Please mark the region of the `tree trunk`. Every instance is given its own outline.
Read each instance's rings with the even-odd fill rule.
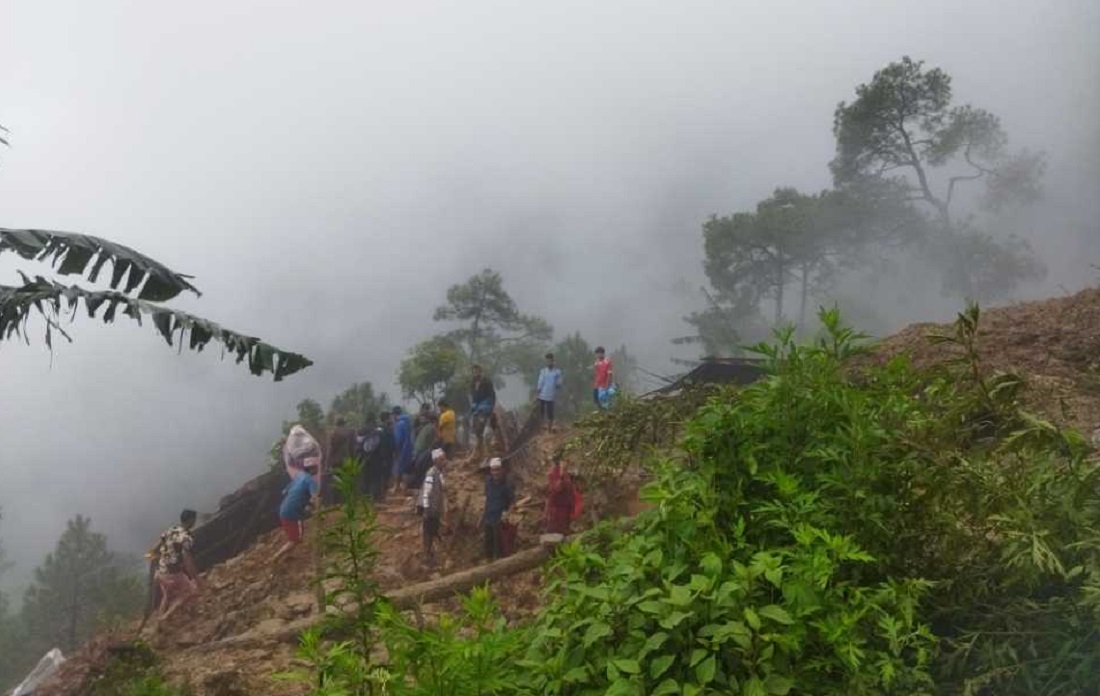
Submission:
[[[782,310],[784,298],[785,274],[784,264],[781,257],[776,263],[777,274],[776,283],[776,298],[774,324],[778,326],[782,318]]]
[[[396,609],[408,609],[427,603],[435,602],[472,589],[488,581],[517,574],[540,566],[551,556],[554,547],[542,545],[516,553],[509,557],[448,575],[437,579],[398,589],[385,596]],[[306,630],[320,623],[327,617],[324,611],[286,624],[275,632],[261,632],[253,629],[241,634],[194,646],[189,650],[197,652],[211,652],[227,649],[238,649],[275,642],[292,642]]]
[[[801,271],[801,293],[799,315],[799,320],[798,324],[800,332],[805,330],[805,318],[808,290],[809,264],[803,263]]]

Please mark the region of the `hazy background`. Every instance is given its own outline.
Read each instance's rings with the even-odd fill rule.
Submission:
[[[208,355],[176,354],[149,328],[76,322],[74,342],[49,353],[39,341],[0,346],[0,534],[19,567],[7,582],[22,582],[75,512],[88,513],[117,549],[139,551],[186,505],[210,511],[220,496],[264,469],[267,448],[299,399],[310,395],[326,405],[337,390],[364,378],[391,392],[397,361],[414,342],[435,332],[429,317],[448,287],[490,264],[523,309],[608,346],[626,343],[648,370],[672,373],[670,338],[688,332],[680,317],[701,305],[701,221],[750,206],[781,184],[812,190],[828,187],[833,108],[883,65],[908,53],[952,74],[956,97],[1000,114],[1014,145],[1048,152],[1047,200],[1012,224],[1025,232],[1050,269],[1046,282],[1023,293],[1036,296],[1072,291],[1095,280],[1100,259],[1100,4],[1092,0],[681,2],[454,3],[207,1],[185,3],[7,0],[0,22],[0,123],[9,128],[13,148],[0,151],[0,225],[86,231],[125,243],[195,277],[204,297],[175,304],[314,358],[316,367],[277,385]],[[955,305],[930,291],[885,298],[888,326],[948,316]],[[15,261],[0,257],[0,282],[14,282]]]

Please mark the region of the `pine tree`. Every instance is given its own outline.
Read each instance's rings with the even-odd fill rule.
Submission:
[[[91,530],[91,520],[79,514],[69,521],[55,548],[34,572],[34,580],[26,592],[23,609],[23,618],[31,633],[31,642],[38,644],[42,652],[56,646],[67,652],[76,648],[93,633],[98,621],[136,611],[142,603],[141,583],[127,567],[123,558],[108,549],[106,536]]]

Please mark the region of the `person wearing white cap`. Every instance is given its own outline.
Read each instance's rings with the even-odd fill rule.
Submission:
[[[430,565],[434,564],[434,541],[439,537],[446,510],[445,484],[443,474],[443,469],[446,463],[446,455],[443,449],[437,449],[431,451],[432,464],[425,475],[418,499],[417,509],[423,520],[423,543],[426,561]]]
[[[503,515],[512,507],[515,498],[513,486],[505,479],[502,459],[498,458],[491,458],[489,465],[489,475],[486,480],[485,487],[485,507],[482,519],[482,525],[484,533],[484,550],[487,559],[491,561],[501,558],[503,554],[501,531]]]

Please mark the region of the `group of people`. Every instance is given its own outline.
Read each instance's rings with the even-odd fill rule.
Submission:
[[[536,404],[540,417],[547,425],[547,429],[553,433],[555,417],[555,404],[559,393],[564,386],[562,370],[556,366],[554,355],[548,352],[545,356],[546,365],[540,370],[536,383]],[[603,410],[608,409],[616,392],[612,362],[607,356],[604,348],[600,345],[595,352],[596,360],[593,366],[593,399],[597,409]]]
[[[284,467],[290,479],[279,508],[279,521],[287,541],[275,554],[280,559],[302,541],[309,508],[337,502],[337,492],[331,478],[335,467],[350,457],[362,463],[357,489],[379,503],[390,488],[416,491],[416,510],[422,518],[422,543],[427,563],[435,563],[435,544],[447,528],[445,472],[457,452],[457,415],[445,397],[434,405],[423,403],[415,419],[398,406],[379,416],[368,414],[366,423],[356,432],[338,417],[324,447],[301,425],[292,425],[282,449]],[[178,523],[164,532],[148,555],[159,600],[156,609],[160,618],[168,618],[199,590],[199,577],[192,554],[193,542],[191,531],[198,519],[195,510],[183,510]],[[484,555],[489,560],[499,559],[508,552],[514,528],[506,519],[517,500],[502,457],[489,458],[484,489],[484,510],[481,521]],[[580,514],[581,492],[560,457],[555,457],[548,473],[544,529],[549,533],[568,534],[570,522]],[[476,461],[486,453],[486,428],[491,436],[498,428],[495,413],[497,395],[493,381],[474,364],[470,386],[470,433],[476,444]],[[554,431],[555,403],[564,385],[562,370],[555,365],[553,353],[547,353],[535,387],[538,412],[550,431]],[[613,369],[603,347],[596,348],[593,370],[593,398],[597,408],[606,409],[614,392]],[[322,461],[333,463],[322,468]]]

